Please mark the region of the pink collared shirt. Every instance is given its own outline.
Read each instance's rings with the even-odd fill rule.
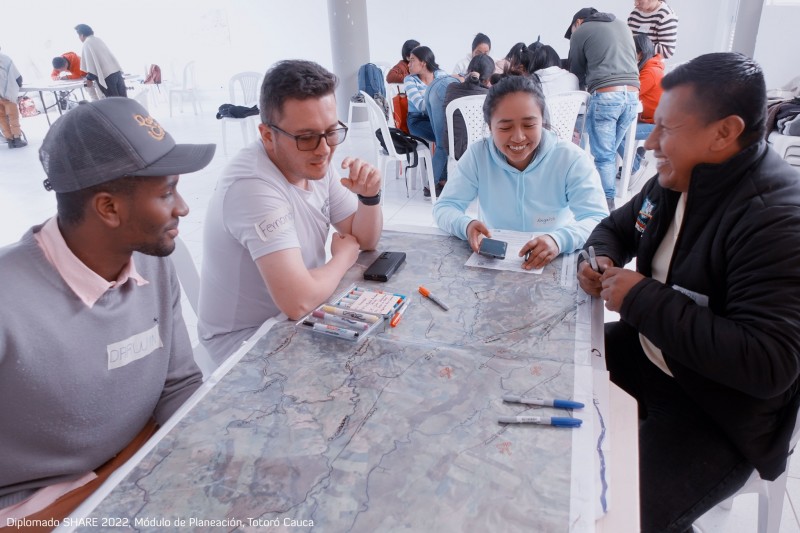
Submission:
[[[134,280],[139,287],[150,283],[138,273],[132,258],[119,274],[117,280],[109,282],[81,262],[68,247],[59,229],[56,217],[52,217],[43,226],[40,231],[34,234],[34,238],[43,251],[46,257],[77,296],[90,308],[110,289],[123,284],[130,278]]]

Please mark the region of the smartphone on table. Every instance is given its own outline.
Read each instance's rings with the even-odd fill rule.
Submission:
[[[498,259],[505,259],[507,248],[507,242],[489,238],[485,238],[481,240],[479,251],[478,254],[488,257]]]

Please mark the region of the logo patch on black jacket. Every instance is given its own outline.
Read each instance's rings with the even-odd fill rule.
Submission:
[[[635,226],[637,231],[643,234],[647,226],[652,218],[652,213],[656,206],[648,197],[646,197],[640,210],[636,220]]]

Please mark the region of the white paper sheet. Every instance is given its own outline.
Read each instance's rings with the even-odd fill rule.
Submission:
[[[508,230],[491,229],[492,239],[508,242],[508,246],[505,259],[495,259],[486,257],[473,252],[465,264],[465,266],[502,270],[526,273],[541,274],[544,268],[526,270],[522,268],[524,258],[517,256],[519,252],[526,243],[536,236],[543,233],[527,233]]]

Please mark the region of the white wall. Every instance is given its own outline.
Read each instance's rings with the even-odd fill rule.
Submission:
[[[50,74],[50,58],[69,50],[80,52],[81,44],[72,28],[79,23],[90,24],[117,56],[126,72],[144,74],[145,65],[160,63],[166,77],[175,77],[189,59],[196,60],[199,85],[207,92],[224,99],[230,75],[243,70],[265,71],[270,64],[284,58],[306,58],[332,68],[327,0],[137,0],[122,3],[105,0],[84,0],[65,5],[62,0],[43,0],[35,5],[39,16],[34,24],[5,24],[0,39],[1,49],[12,57],[25,78],[31,81]],[[412,37],[431,47],[442,67],[449,69],[468,52],[473,35],[479,31],[489,34],[493,42],[492,57],[501,58],[516,41],[533,42],[538,35],[565,57],[570,43],[562,37],[575,12],[588,4],[626,19],[634,3],[630,0],[606,0],[590,3],[583,0],[504,0],[492,3],[485,0],[404,0],[404,20],[397,21],[398,3],[385,0],[367,0],[371,60],[396,63],[403,41]],[[681,20],[677,52],[671,63],[676,64],[706,52],[723,50],[730,31],[731,10],[737,0],[669,0]],[[764,65],[769,86],[777,86],[800,74],[800,62],[791,43],[800,23],[800,7],[765,6],[755,56]]]
[[[795,39],[800,29],[800,6],[785,6],[765,5],[762,12],[759,32],[754,55],[754,59],[759,62],[764,70],[768,89],[782,86],[793,78],[800,75],[800,57]]]

